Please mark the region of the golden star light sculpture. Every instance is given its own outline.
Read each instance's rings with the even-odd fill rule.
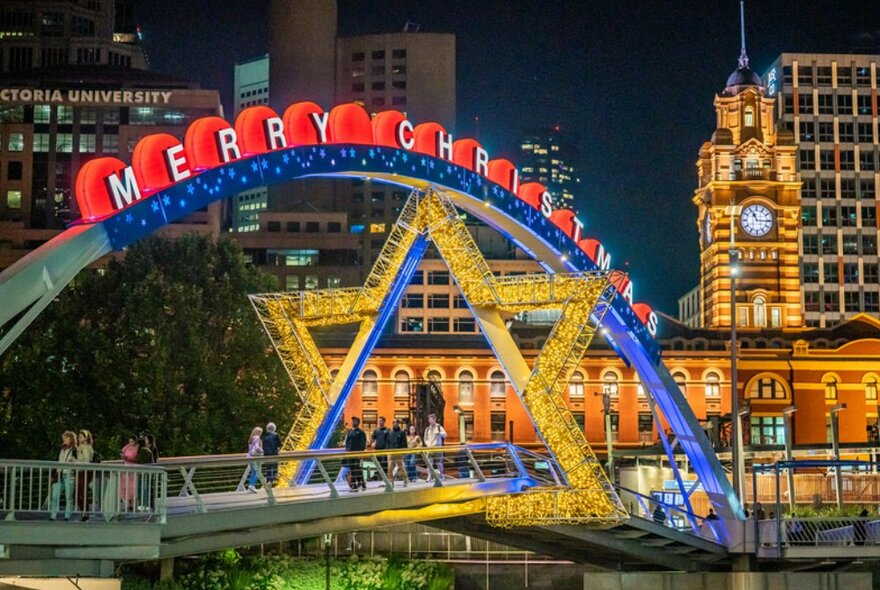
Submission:
[[[573,523],[612,527],[628,516],[565,402],[563,393],[610,304],[622,274],[611,272],[536,274],[495,278],[448,195],[432,188],[414,191],[405,205],[363,287],[255,295],[250,298],[303,403],[281,449],[288,452],[323,445],[318,432],[324,432],[331,410],[345,404],[354,373],[358,375],[390,307],[396,307],[409,277],[406,270],[414,268],[431,239],[470,306],[550,452],[555,456],[567,487],[535,489],[527,492],[487,499],[486,520],[496,526]],[[533,366],[529,367],[505,325],[503,316],[542,309],[560,310],[560,316]],[[312,327],[359,324],[357,335],[338,373],[332,377],[309,331]],[[279,472],[279,485],[287,485],[299,466],[287,462]]]

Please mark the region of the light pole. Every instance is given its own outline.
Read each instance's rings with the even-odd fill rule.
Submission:
[[[832,443],[832,447],[834,458],[837,463],[835,467],[835,485],[837,505],[838,509],[841,509],[843,504],[843,494],[842,475],[840,467],[839,428],[839,421],[838,414],[847,407],[845,403],[840,403],[833,406],[830,410],[831,425]]]
[[[798,410],[794,404],[786,407],[782,409],[784,424],[785,452],[786,462],[791,463],[793,460],[792,450],[793,442],[793,433],[792,426],[793,414]],[[793,470],[790,466],[787,470],[787,479],[789,495],[789,501],[790,511],[794,512],[795,500],[794,475]]]
[[[458,417],[459,437],[459,441],[461,445],[466,445],[465,419],[465,415],[463,411],[459,405],[454,405],[453,410]]]
[[[613,443],[612,436],[611,411],[611,396],[609,391],[606,390],[602,393],[594,392],[593,396],[602,396],[603,400],[604,423],[606,444],[607,460],[607,468],[610,481],[614,483]]]
[[[730,311],[731,333],[730,359],[731,369],[731,432],[733,487],[738,499],[742,502],[744,498],[743,482],[744,478],[744,462],[742,462],[742,438],[740,428],[737,365],[737,355],[738,349],[736,325],[736,276],[738,272],[738,266],[734,264],[738,259],[738,254],[735,247],[735,219],[739,208],[735,204],[734,196],[731,196],[731,202],[729,210],[730,224],[729,270],[730,278]]]

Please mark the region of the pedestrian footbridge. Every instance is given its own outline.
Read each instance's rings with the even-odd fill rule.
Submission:
[[[119,562],[162,559],[236,547],[417,522],[424,522],[571,560],[593,563],[633,562],[674,569],[699,569],[701,563],[723,562],[727,550],[715,540],[685,527],[682,531],[665,524],[634,516],[611,531],[566,524],[549,517],[547,525],[519,529],[490,527],[485,520],[489,499],[514,494],[565,492],[556,464],[546,457],[504,442],[417,450],[414,461],[418,479],[404,486],[405,473],[392,482],[387,466],[389,455],[412,454],[407,450],[353,453],[329,450],[298,452],[250,460],[240,455],[164,459],[156,467],[113,464],[71,464],[69,471],[58,473],[58,462],[0,461],[0,574],[110,576]],[[308,484],[280,487],[267,486],[266,477],[286,463],[307,462],[315,466]],[[340,471],[345,461],[360,460],[367,477],[367,490],[351,492]],[[251,473],[257,477],[256,492],[248,491]],[[72,504],[67,513],[67,482]],[[50,520],[52,509],[58,509],[55,521]]]

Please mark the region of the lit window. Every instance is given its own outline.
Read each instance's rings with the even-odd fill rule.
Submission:
[[[766,300],[760,296],[754,299],[754,321],[756,327],[766,327]]]
[[[711,397],[716,398],[720,396],[720,376],[716,373],[708,373],[706,376],[705,391],[705,395],[707,398]]]
[[[372,370],[368,370],[363,373],[362,380],[362,396],[375,398],[378,394],[378,376],[376,372]]]
[[[680,372],[673,373],[673,379],[677,385],[682,394],[685,395],[686,393],[686,386],[687,388],[686,382],[687,380],[686,375]]]
[[[866,400],[876,401],[878,398],[878,383],[875,379],[865,383],[865,394]]]
[[[6,207],[10,209],[20,209],[22,204],[22,191],[18,190],[8,190],[6,197]]]
[[[7,147],[9,152],[22,152],[24,149],[24,135],[21,133],[10,133],[9,135]]]
[[[838,396],[838,392],[837,381],[833,378],[824,383],[825,399],[829,401],[837,400]]]
[[[582,398],[584,395],[584,375],[579,371],[575,371],[572,376],[569,385],[569,397],[578,397]]]
[[[401,370],[396,373],[395,372],[394,395],[396,397],[408,398],[410,393],[410,385],[409,374],[405,371]]]
[[[768,399],[783,399],[787,396],[781,382],[774,378],[770,377],[764,377],[754,381],[747,393],[747,397],[751,398]]]
[[[606,371],[602,378],[603,384],[603,393],[614,397],[618,396],[619,390],[618,376],[612,371]]]
[[[461,403],[473,403],[474,398],[473,383],[473,374],[469,371],[465,370],[460,373],[458,385],[459,401]]]
[[[754,108],[750,106],[745,108],[744,125],[747,127],[754,127]]]
[[[506,385],[504,372],[495,370],[490,374],[490,395],[493,397],[504,397],[506,394]]]

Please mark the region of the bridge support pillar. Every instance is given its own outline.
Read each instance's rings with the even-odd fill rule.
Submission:
[[[174,557],[161,559],[159,561],[160,572],[159,570],[159,582],[172,582],[174,575]]]

